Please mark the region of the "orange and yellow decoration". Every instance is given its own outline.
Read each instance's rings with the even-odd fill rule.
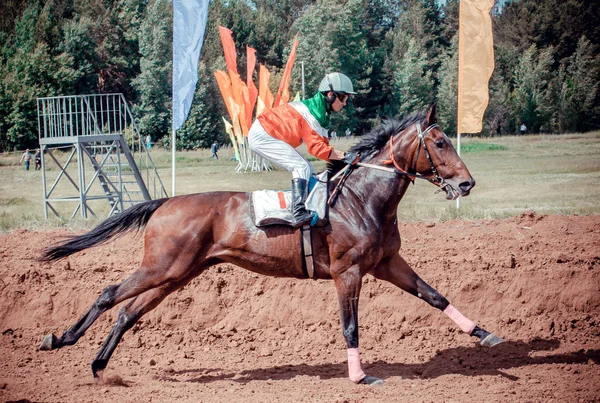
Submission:
[[[276,96],[275,98],[269,88],[270,72],[262,63],[259,68],[259,88],[255,86],[253,79],[256,63],[256,50],[246,45],[247,61],[246,83],[243,82],[237,71],[237,59],[235,45],[232,36],[232,31],[219,25],[219,30],[225,57],[227,72],[218,70],[214,73],[232,123],[223,118],[225,126],[233,145],[236,157],[239,162],[237,170],[261,170],[269,164],[255,161],[247,146],[247,135],[254,119],[264,111],[288,102],[290,97],[289,86],[292,68],[295,61],[298,43],[297,36],[294,40]],[[256,115],[253,114],[256,105]]]

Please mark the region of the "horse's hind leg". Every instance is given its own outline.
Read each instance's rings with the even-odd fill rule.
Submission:
[[[66,346],[75,344],[79,339],[101,314],[123,301],[141,294],[146,291],[159,286],[172,279],[168,275],[167,268],[163,269],[150,268],[142,263],[142,267],[132,274],[125,280],[119,284],[106,287],[87,313],[73,326],[66,331],[59,339],[52,334],[47,335],[40,346],[40,350],[49,350],[56,349]],[[178,276],[175,274],[171,274],[171,277]]]
[[[109,360],[125,332],[131,328],[142,316],[156,307],[170,294],[188,283],[202,272],[202,268],[190,272],[187,276],[179,280],[170,282],[160,287],[148,291],[137,297],[124,307],[121,310],[115,324],[93,362],[91,366],[94,377],[98,377],[98,372],[105,369]]]
[[[432,306],[442,311],[448,316],[466,333],[479,339],[481,345],[490,347],[499,344],[505,340],[479,327],[472,321],[464,316],[453,306],[449,302],[445,297],[421,279],[400,255],[395,256],[380,263],[373,273],[376,278],[388,281],[415,296],[423,300]]]
[[[101,294],[86,314],[83,315],[78,322],[66,331],[63,334],[60,338],[56,338],[54,334],[50,334],[45,337],[40,347],[40,350],[51,350],[75,344],[78,340],[100,315],[115,305],[115,292],[119,289],[120,285],[110,285],[103,290]]]

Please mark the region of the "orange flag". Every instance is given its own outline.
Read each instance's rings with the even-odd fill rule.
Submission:
[[[244,135],[247,135],[250,127],[251,121],[249,124],[246,110],[249,109],[251,115],[250,98],[246,84],[241,79],[237,71],[235,44],[232,37],[232,31],[219,25],[219,30],[224,52],[226,64],[228,68],[229,75],[231,86],[231,94],[239,112],[239,116],[231,116],[235,129],[237,120]]]
[[[232,36],[232,31],[224,27],[219,26],[219,31],[224,51],[225,60],[229,71],[237,72],[236,57],[236,51],[234,42]]]
[[[236,104],[239,109],[240,116],[238,116],[240,125],[245,135],[247,135],[249,128],[249,126],[246,121],[246,104],[249,103],[249,98],[248,89],[245,84],[241,79],[239,75],[236,71],[229,70],[229,75],[231,82],[233,98]]]
[[[490,12],[495,0],[461,0],[459,15],[459,51],[458,86],[458,133],[477,133],[482,131],[482,120],[489,101],[488,83],[494,69],[494,62],[493,41]]]
[[[249,103],[246,107],[246,117],[249,127],[252,123],[252,113],[257,100],[258,94],[258,90],[255,85],[253,79],[253,74],[255,69],[256,63],[256,50],[252,48],[247,46],[247,73],[246,84],[248,89],[249,99]]]
[[[214,72],[218,85],[226,106],[231,119],[233,120],[235,111],[231,104],[235,103],[232,90],[231,82],[228,74],[223,71],[218,70]]]
[[[290,97],[289,92],[289,84],[291,73],[292,68],[295,61],[296,55],[296,49],[298,45],[297,33],[296,35],[288,59],[285,69],[274,103],[275,107],[281,104],[287,103]]]
[[[239,120],[240,113],[240,109],[234,98],[233,89],[229,75],[223,71],[218,70],[214,72],[221,93],[226,105],[229,114],[232,121],[233,129],[238,142],[242,143],[243,139],[242,135],[243,131],[240,126]]]
[[[259,93],[257,103],[257,107],[256,116],[258,116],[267,110],[271,109],[273,102],[273,96],[269,88],[270,73],[266,67],[261,64],[259,71],[260,71],[259,78]]]

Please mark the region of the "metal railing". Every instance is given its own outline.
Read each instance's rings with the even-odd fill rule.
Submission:
[[[40,144],[45,145],[75,143],[77,137],[90,136],[90,140],[97,141],[98,147],[103,144],[102,136],[121,135],[124,139],[151,195],[154,199],[168,196],[152,159],[140,136],[138,128],[128,103],[122,94],[97,94],[53,97],[38,98],[38,125]]]

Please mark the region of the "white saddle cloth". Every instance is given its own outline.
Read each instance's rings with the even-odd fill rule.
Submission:
[[[251,204],[250,211],[256,226],[279,225],[291,225],[292,219],[291,207],[292,205],[292,198],[291,191],[262,190],[252,192],[250,200]],[[316,176],[317,182],[307,198],[306,205],[306,209],[316,212],[319,218],[317,225],[321,225],[327,221],[327,205],[328,193],[327,188],[328,176],[328,172],[326,171]]]

